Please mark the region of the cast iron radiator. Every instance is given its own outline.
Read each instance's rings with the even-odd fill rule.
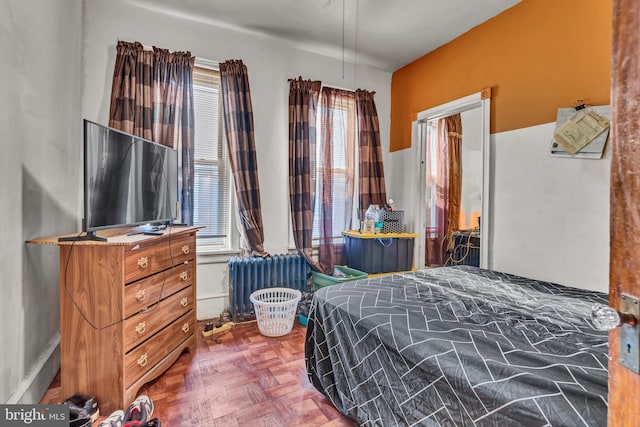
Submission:
[[[228,263],[229,268],[231,315],[235,321],[240,316],[247,316],[253,314],[253,308],[250,298],[251,293],[260,289],[274,287],[281,287],[297,289],[303,292],[307,291],[307,280],[309,273],[309,268],[305,258],[297,254],[285,254],[281,255],[273,255],[265,258],[259,257],[238,257],[230,259]]]

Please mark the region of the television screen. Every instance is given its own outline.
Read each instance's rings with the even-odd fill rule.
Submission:
[[[84,227],[87,232],[108,228],[146,224],[163,223],[174,220],[177,213],[178,155],[176,150],[90,121],[84,120]]]

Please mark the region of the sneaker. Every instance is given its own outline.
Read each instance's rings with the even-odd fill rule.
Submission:
[[[125,413],[124,426],[145,426],[146,424],[151,418],[154,408],[152,400],[147,395],[141,395],[133,401]],[[140,423],[133,423],[138,422]]]
[[[123,427],[161,427],[162,425],[159,419],[158,418],[154,418],[144,423],[140,421],[131,421],[124,424]]]
[[[99,416],[99,410],[96,398],[81,394],[74,394],[66,399],[63,403],[69,406],[70,415],[70,419],[74,420],[78,418],[90,418],[93,423]]]
[[[124,419],[124,411],[120,410],[117,410],[112,413],[104,420],[97,427],[122,427]]]

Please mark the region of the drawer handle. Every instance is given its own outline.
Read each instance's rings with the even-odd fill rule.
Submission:
[[[148,360],[147,357],[147,353],[144,353],[138,358],[137,363],[139,366],[143,367],[147,364]]]
[[[185,255],[189,253],[190,249],[189,250],[189,245],[183,245],[182,247],[182,251]]]
[[[184,333],[188,333],[189,329],[189,325],[188,323],[184,323],[184,324],[181,329]]]
[[[185,297],[181,299],[180,304],[182,307],[186,307],[188,304],[188,299],[189,298]]]
[[[146,293],[145,289],[139,289],[135,295],[135,298],[140,302],[141,302],[145,299],[146,295]]]
[[[186,281],[188,278],[188,273],[186,271],[182,271],[180,274],[180,278],[182,281]]]
[[[148,265],[148,258],[146,257],[142,257],[138,259],[137,264],[142,268],[146,268]]]
[[[142,334],[145,332],[146,328],[146,322],[144,321],[142,322],[141,322],[137,325],[136,325],[135,329],[138,334]]]

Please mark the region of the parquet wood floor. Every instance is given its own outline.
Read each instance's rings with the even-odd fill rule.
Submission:
[[[260,334],[255,321],[239,324],[216,341],[199,335],[195,354],[183,353],[177,361],[160,377],[141,388],[139,394],[149,395],[155,404],[154,415],[161,420],[163,427],[240,427],[267,426],[271,427],[290,426],[356,426],[352,421],[338,412],[327,398],[313,388],[307,378],[304,360],[304,341],[305,329],[296,322],[291,333],[283,337],[270,338]],[[59,374],[45,393],[41,403],[60,403],[66,396],[61,396]],[[101,420],[110,414],[101,414]],[[200,332],[204,323],[199,322]]]

